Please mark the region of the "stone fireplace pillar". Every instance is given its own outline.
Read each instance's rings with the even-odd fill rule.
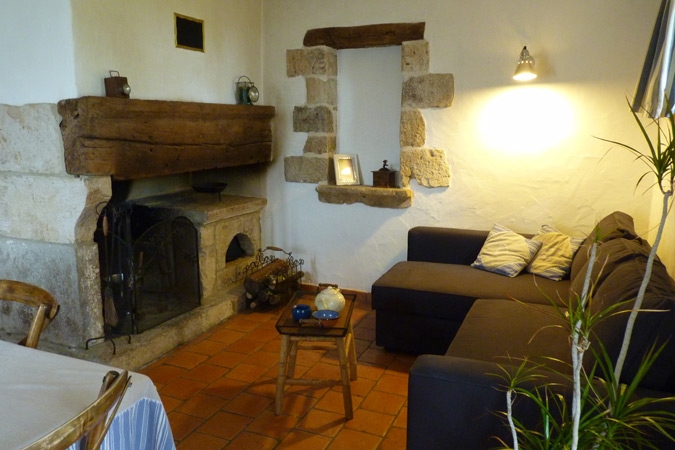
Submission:
[[[55,104],[32,104],[21,106],[0,105],[0,262],[0,278],[19,280],[37,285],[49,291],[61,305],[60,313],[43,334],[42,341],[70,347],[83,346],[86,338],[102,334],[100,290],[98,267],[98,251],[93,239],[97,205],[108,200],[111,194],[110,177],[75,177],[66,173],[63,143],[59,126],[61,119]],[[17,308],[5,308],[0,316],[0,330],[3,334],[23,332],[28,318]]]

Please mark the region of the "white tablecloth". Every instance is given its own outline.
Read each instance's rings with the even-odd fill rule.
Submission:
[[[103,365],[24,347],[0,340],[0,450],[20,449],[74,417],[97,398],[103,376],[110,370],[120,370]],[[131,372],[131,382],[109,431],[102,445],[102,449],[127,450],[169,450],[175,448],[169,423],[155,386],[147,376]]]

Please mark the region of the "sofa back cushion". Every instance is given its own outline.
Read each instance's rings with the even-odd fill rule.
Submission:
[[[632,217],[625,213],[617,211],[610,214],[598,222],[596,226],[584,241],[579,249],[576,253],[571,265],[570,277],[573,281],[579,275],[583,276],[586,272],[582,269],[588,260],[591,246],[597,234],[599,238],[599,242],[606,242],[617,238],[634,239],[638,237],[634,229],[634,225]]]
[[[600,341],[615,362],[622,343],[630,310],[632,309],[645,272],[646,264],[651,248],[648,243],[639,238],[631,239],[618,238],[598,244],[596,263],[592,269],[591,281],[593,285],[591,302],[588,306],[593,314],[598,314],[613,305],[621,305],[611,314],[607,315],[594,326],[591,346],[596,351],[600,351]],[[664,265],[657,259],[653,263],[652,273],[638,318],[635,324],[622,376],[622,382],[630,382],[635,375],[643,356],[653,344],[659,345],[667,342],[675,329],[675,283],[668,274]],[[675,342],[668,342],[663,352],[643,381],[640,386],[652,389],[675,391]],[[588,265],[587,261],[579,274],[570,284],[570,294],[571,300],[581,295],[583,281]]]
[[[646,242],[639,238],[631,239],[619,238],[598,243],[595,262],[592,268],[590,279],[591,285],[594,286],[596,291],[603,283],[606,278],[622,263],[638,258],[642,258],[646,261],[651,248]],[[579,269],[577,275],[571,279],[570,288],[570,301],[574,303],[582,295],[583,287],[589,262],[587,257],[584,265]],[[621,287],[628,291],[632,286],[630,284],[640,283],[641,278],[638,280],[626,279],[624,283]],[[594,308],[604,308],[610,305],[602,305],[596,304]],[[588,252],[590,256],[590,246]],[[597,309],[593,311],[597,313]]]

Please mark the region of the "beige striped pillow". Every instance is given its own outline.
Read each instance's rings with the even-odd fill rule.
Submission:
[[[518,275],[530,262],[541,246],[541,242],[528,239],[521,235],[499,224],[495,224],[489,233],[487,238],[476,260],[470,265],[472,267],[492,272],[511,277]]]
[[[542,247],[525,270],[530,273],[557,281],[561,280],[569,272],[575,252],[580,248],[584,238],[574,238],[560,232],[550,225],[543,225],[538,233],[532,239],[542,243]]]

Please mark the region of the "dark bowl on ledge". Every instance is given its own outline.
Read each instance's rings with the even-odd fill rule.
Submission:
[[[203,183],[194,184],[190,187],[195,191],[199,193],[221,193],[226,187],[228,183],[220,182],[205,182]]]

